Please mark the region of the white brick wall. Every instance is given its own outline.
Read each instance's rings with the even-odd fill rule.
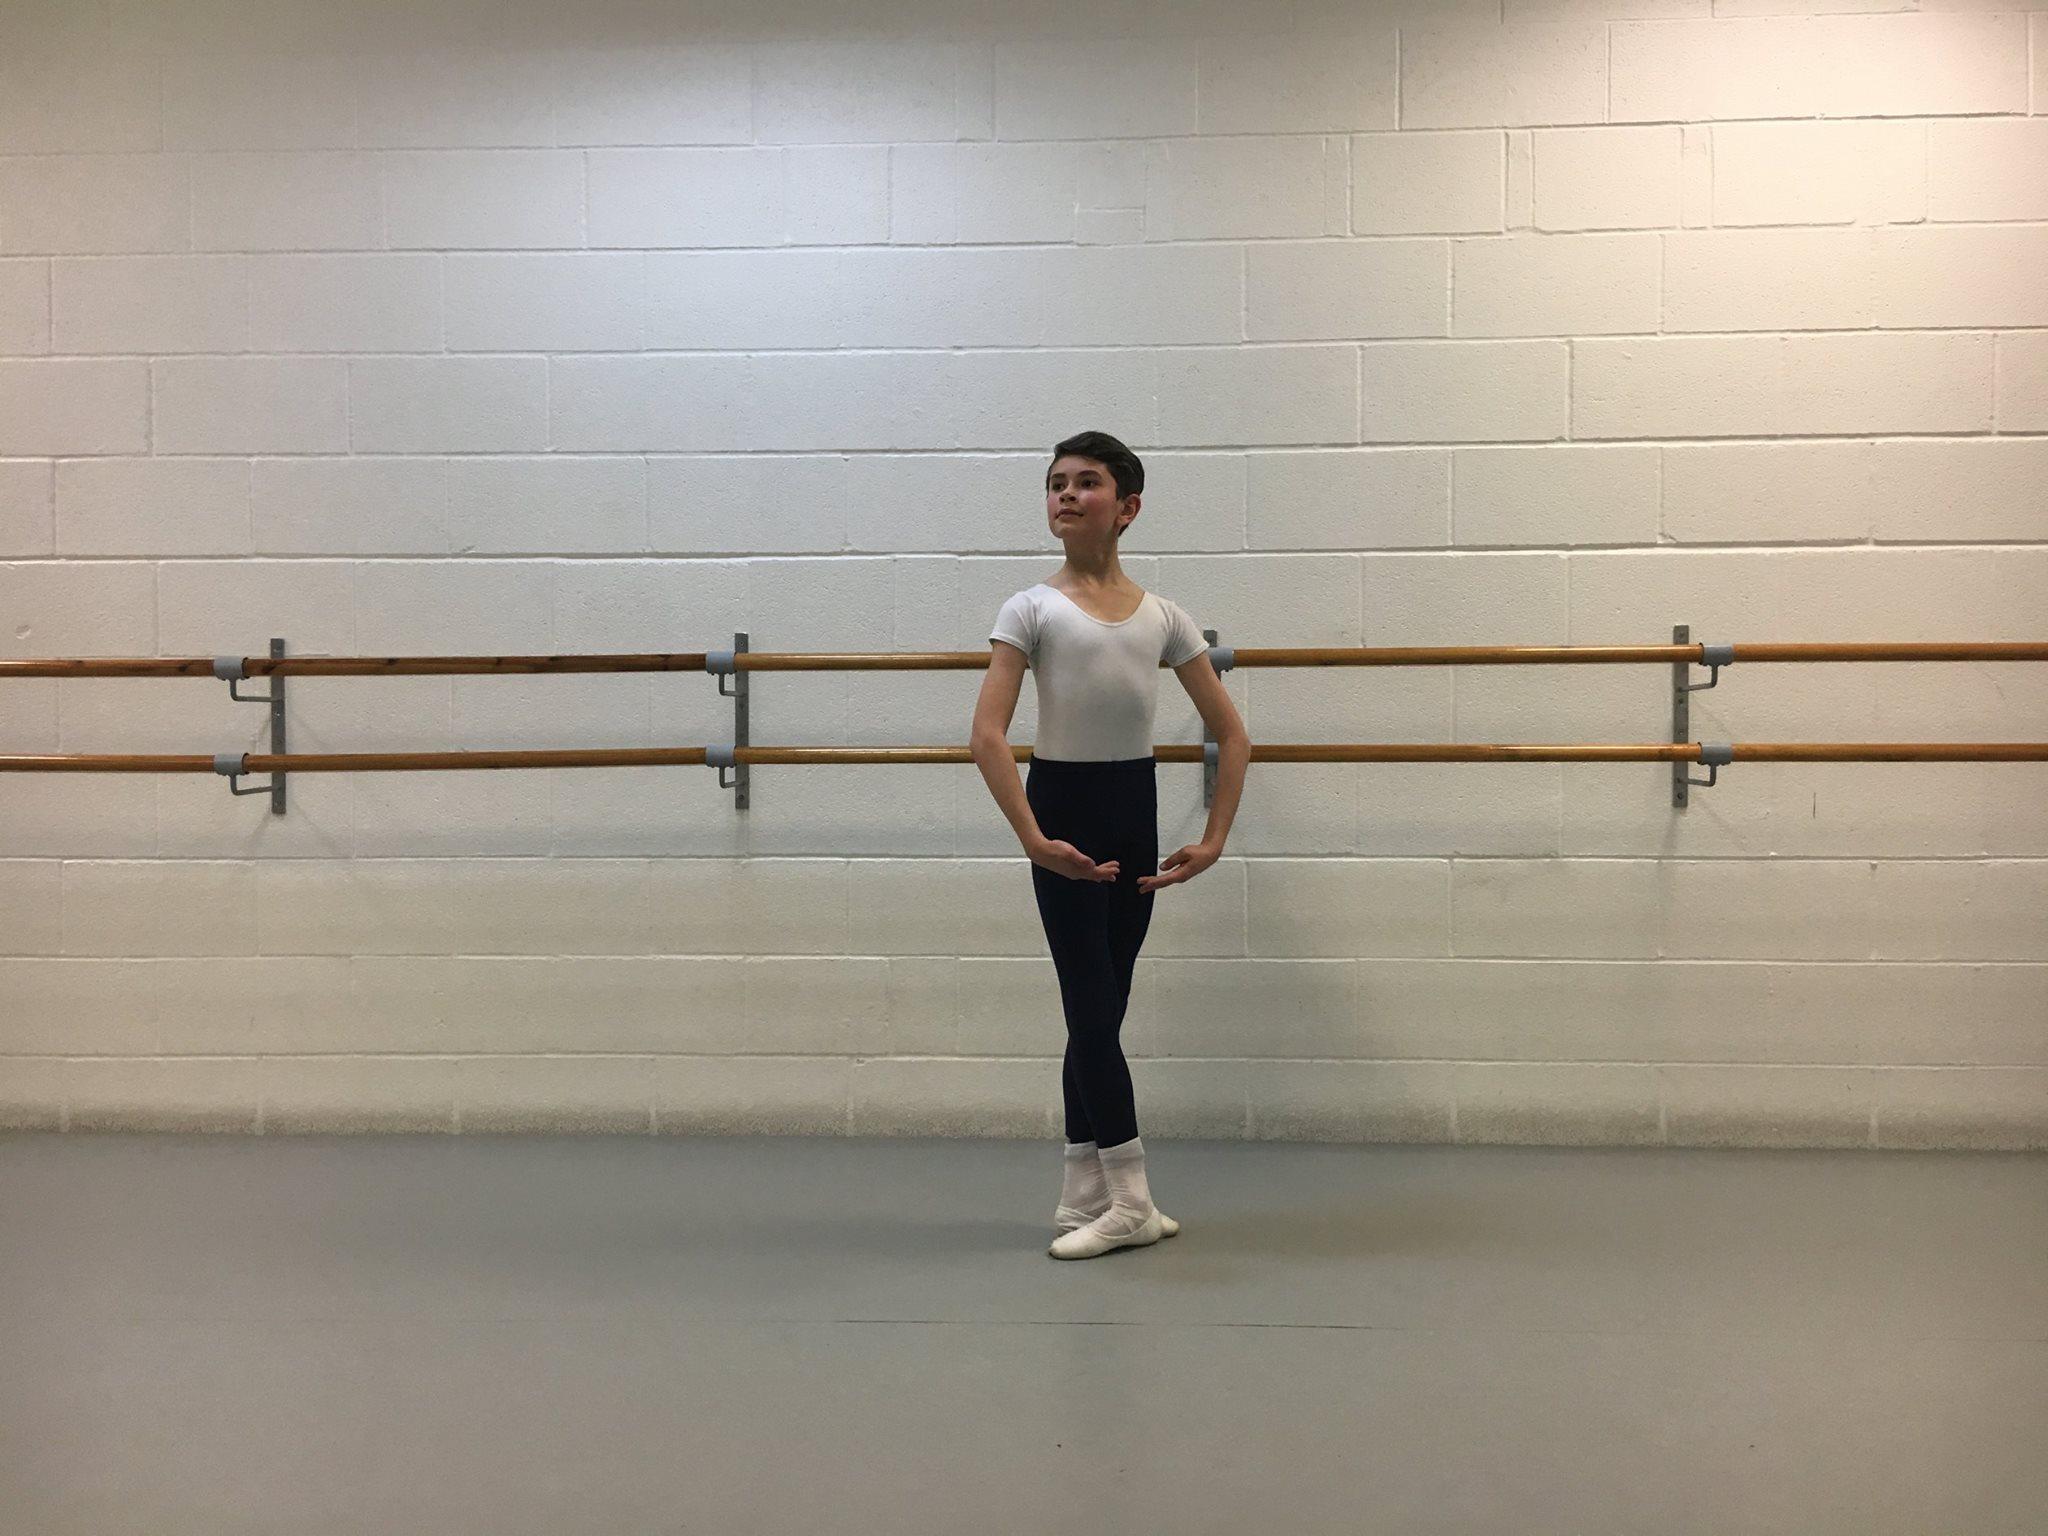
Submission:
[[[1036,507],[1045,447],[1085,425],[1126,435],[1152,472],[1125,566],[1239,645],[1656,642],[1680,621],[1710,640],[2048,638],[2048,24],[2034,3],[1889,6],[1818,0],[1306,0],[1281,8],[1035,5],[980,21],[914,0],[667,19],[632,0],[498,7],[489,36],[345,0],[323,7],[40,7],[0,19],[0,656],[338,652],[696,649],[978,649],[1000,600],[1057,564]],[[435,1129],[1057,1135],[1059,1004],[1021,857],[973,768],[758,769],[747,815],[695,770],[301,777],[285,819],[198,776],[6,776],[0,794],[0,1128]],[[2048,1144],[2048,795],[2028,764],[1738,766],[1680,815],[1650,766],[1258,765],[1222,863],[1160,899],[1126,1028],[1146,1131],[1167,1135],[2037,1148]],[[1669,717],[1657,668],[1233,673],[1226,681],[1257,741],[1656,739]],[[292,684],[294,746],[315,751],[714,741],[731,717],[701,678],[305,680]],[[2045,739],[2048,668],[1755,666],[1694,697],[1695,735],[1729,739]],[[0,682],[0,751],[202,751],[261,745],[261,720],[206,682]],[[962,742],[978,674],[757,676],[757,741]],[[1162,771],[1162,841],[1200,835],[1199,773]],[[1197,740],[1193,708],[1163,679],[1160,739]]]
[[[20,461],[0,460],[0,553],[9,556],[50,554],[54,543],[54,503],[52,470],[48,461],[24,460]]]
[[[32,356],[50,352],[52,325],[50,263],[42,260],[11,259],[0,262],[0,353],[9,356]]]
[[[1610,127],[1537,131],[1531,133],[1534,226],[1545,231],[1670,228],[1680,223],[1681,181],[1681,134],[1677,127]]]
[[[1505,145],[1500,133],[1436,133],[1404,132],[1358,136],[1352,142],[1352,231],[1359,235],[1498,232],[1504,227]]]
[[[140,256],[57,260],[53,265],[51,326],[57,351],[68,354],[240,353],[250,349],[250,273],[246,259],[228,256]],[[262,350],[301,350],[267,342]]]

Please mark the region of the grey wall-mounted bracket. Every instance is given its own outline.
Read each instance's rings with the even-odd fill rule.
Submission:
[[[1709,776],[1703,780],[1687,776],[1686,781],[1689,785],[1700,787],[1713,787],[1717,781],[1719,767],[1733,763],[1733,748],[1731,743],[1704,743],[1699,744],[1701,763],[1709,767]]]
[[[717,675],[719,696],[732,698],[734,702],[735,730],[731,746],[707,746],[707,764],[718,769],[720,789],[734,789],[736,810],[747,810],[750,803],[750,766],[737,760],[736,750],[750,745],[748,708],[749,676],[737,666],[737,656],[748,650],[749,632],[735,632],[733,650],[707,652],[706,671]],[[729,692],[724,683],[727,675],[733,678],[733,687]],[[730,781],[725,777],[728,769],[734,774]]]
[[[1701,663],[1710,669],[1710,679],[1704,684],[1690,682],[1692,663],[1683,659],[1673,664],[1672,741],[1680,745],[1691,741],[1690,712],[1690,693],[1717,686],[1720,668],[1734,663],[1734,645],[1701,643]],[[1717,781],[1719,767],[1733,760],[1731,756],[1703,757],[1701,761],[1709,765],[1709,776],[1704,780],[1691,777],[1687,761],[1675,759],[1672,764],[1673,806],[1679,810],[1688,807],[1689,787],[1712,787]],[[1691,643],[1689,626],[1679,624],[1672,629],[1673,643],[1681,645]],[[1712,747],[1702,744],[1702,753],[1727,751],[1726,747]]]
[[[220,657],[213,661],[213,676],[228,682],[231,699],[237,702],[251,702],[268,705],[270,710],[270,754],[281,755],[287,752],[286,713],[286,678],[273,672],[269,679],[269,692],[263,696],[241,694],[235,685],[247,677],[245,661],[238,657]],[[246,754],[218,754],[214,760],[215,772],[229,778],[231,793],[241,796],[270,792],[272,814],[283,815],[286,809],[286,774],[274,771],[267,783],[244,789],[239,786]],[[273,637],[269,642],[271,659],[281,659],[285,653],[285,640]]]

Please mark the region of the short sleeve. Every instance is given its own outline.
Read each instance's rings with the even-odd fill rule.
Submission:
[[[1026,592],[1017,592],[1005,602],[999,612],[989,638],[1006,642],[1024,652],[1028,659],[1035,659],[1039,635],[1038,611]]]
[[[1208,648],[1208,643],[1189,614],[1177,604],[1163,597],[1161,601],[1167,615],[1167,631],[1161,657],[1169,667],[1178,668]]]

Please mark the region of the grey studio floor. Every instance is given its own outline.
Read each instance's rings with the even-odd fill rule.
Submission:
[[[1186,1230],[1160,1245],[1073,1264],[1047,1258],[1058,1143],[972,1140],[94,1135],[0,1135],[0,1529],[7,1536],[358,1533],[978,1532],[2037,1533],[2048,1529],[2048,1157],[2034,1154],[1313,1145],[1147,1141],[1154,1192]]]

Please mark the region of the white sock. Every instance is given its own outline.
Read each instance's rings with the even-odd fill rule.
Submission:
[[[1115,1147],[1098,1148],[1098,1155],[1109,1190],[1111,1207],[1101,1220],[1115,1222],[1123,1228],[1135,1229],[1154,1209],[1146,1173],[1142,1138],[1136,1137]]]
[[[1093,1140],[1080,1143],[1066,1142],[1064,1156],[1065,1172],[1059,1205],[1077,1213],[1095,1214],[1106,1208],[1110,1193],[1096,1144]]]
[[[1135,1137],[1119,1146],[1097,1149],[1110,1196],[1109,1208],[1091,1221],[1056,1238],[1047,1252],[1056,1259],[1086,1259],[1124,1246],[1149,1244],[1177,1232],[1179,1228],[1153,1206],[1145,1173],[1142,1142]]]

